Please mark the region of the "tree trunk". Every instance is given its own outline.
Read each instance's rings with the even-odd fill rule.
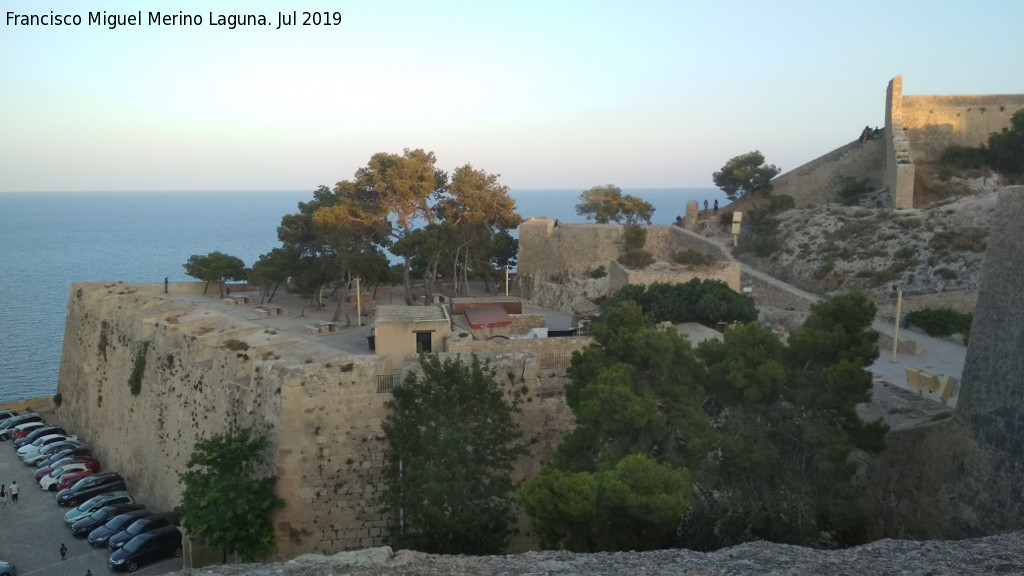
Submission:
[[[406,294],[405,299],[407,305],[413,305],[414,301],[412,289],[410,273],[411,275],[411,262],[410,257],[406,256],[404,259],[403,280]]]
[[[340,322],[342,315],[344,315],[346,323],[345,327],[351,327],[351,319],[347,311],[344,306],[344,298],[341,290],[336,289],[335,292],[337,306],[332,319],[332,322]],[[348,290],[345,291],[347,294]]]
[[[204,286],[203,294],[206,295],[207,293],[208,287],[210,282],[208,281],[207,280]]]

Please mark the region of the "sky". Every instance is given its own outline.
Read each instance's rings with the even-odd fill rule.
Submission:
[[[117,2],[106,0],[4,0],[0,36],[0,191],[179,190],[303,190],[349,178],[376,153],[421,148],[435,152],[440,168],[450,171],[465,164],[497,174],[511,189],[589,187],[613,182],[623,188],[713,187],[711,175],[730,158],[756,149],[785,172],[856,139],[865,125],[883,126],[885,86],[893,76],[904,75],[904,94],[1023,94],[1024,2],[1010,0],[794,1],[569,1],[329,0],[305,4],[286,0]],[[48,15],[80,15],[81,26],[17,26],[18,15]],[[88,24],[89,13],[138,14],[141,5],[143,24],[115,27]],[[202,25],[148,25],[149,13],[201,15]],[[210,25],[221,15],[266,15],[267,26]],[[327,10],[331,25],[303,26],[303,10]],[[299,24],[277,28],[278,14],[296,11]]]

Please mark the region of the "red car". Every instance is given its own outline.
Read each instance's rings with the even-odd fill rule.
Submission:
[[[88,477],[94,473],[86,469],[85,471],[74,472],[62,475],[60,478],[60,482],[55,489],[57,491],[63,490],[73,485],[83,478]]]
[[[100,468],[100,463],[87,453],[86,455],[72,456],[67,457],[60,460],[51,465],[40,468],[37,470],[34,476],[35,481],[38,483],[41,478],[50,474],[54,469],[66,464],[74,462],[81,462],[86,464],[90,470],[97,472]]]
[[[11,440],[16,440],[28,435],[30,433],[39,428],[49,426],[43,422],[34,422],[17,426],[15,431],[11,435]]]

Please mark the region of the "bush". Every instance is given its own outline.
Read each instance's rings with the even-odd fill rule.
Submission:
[[[788,195],[778,195],[769,197],[769,204],[768,209],[769,213],[778,213],[793,209],[797,206],[794,198]]]
[[[62,402],[62,397],[61,393],[57,392],[52,398],[54,405],[59,408],[61,406]]]
[[[693,279],[683,284],[672,284],[656,282],[648,286],[630,285],[625,286],[605,302],[603,307],[606,311],[621,301],[630,300],[640,305],[649,321],[653,323],[668,321],[675,323],[697,322],[714,328],[720,322],[751,322],[757,319],[757,309],[749,296],[737,293],[721,281]]]
[[[607,276],[607,272],[606,267],[602,265],[596,268],[590,272],[589,276],[593,279],[599,279]]]
[[[733,211],[724,211],[720,213],[719,220],[719,224],[722,226],[727,227],[731,226],[733,219]]]
[[[941,166],[962,170],[982,168],[986,163],[986,158],[985,149],[981,147],[969,147],[957,145],[952,145],[945,149],[940,157],[939,162]]]
[[[870,192],[870,186],[868,180],[845,175],[838,175],[832,183],[837,189],[837,195],[840,203],[844,205],[854,205],[858,203],[861,197]]]
[[[710,264],[715,262],[714,256],[697,251],[695,250],[687,249],[678,251],[673,256],[673,260],[679,264],[691,266],[700,266]]]
[[[136,352],[131,373],[128,380],[128,384],[132,395],[138,395],[141,391],[141,385],[146,365],[146,355],[148,351],[149,342],[144,342]]]
[[[905,314],[904,325],[918,327],[931,337],[944,337],[959,334],[963,335],[965,343],[969,340],[973,315],[960,313],[948,308],[927,308]]]
[[[626,250],[637,249],[641,249],[645,246],[647,235],[647,229],[643,227],[635,225],[626,227],[623,236],[623,240]]]
[[[642,269],[652,264],[655,260],[651,253],[642,249],[628,249],[620,256],[619,261],[624,265],[632,269]]]

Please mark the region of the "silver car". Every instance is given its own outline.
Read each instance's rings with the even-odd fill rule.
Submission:
[[[0,561],[0,576],[16,576],[16,570],[14,565],[8,562]]]

